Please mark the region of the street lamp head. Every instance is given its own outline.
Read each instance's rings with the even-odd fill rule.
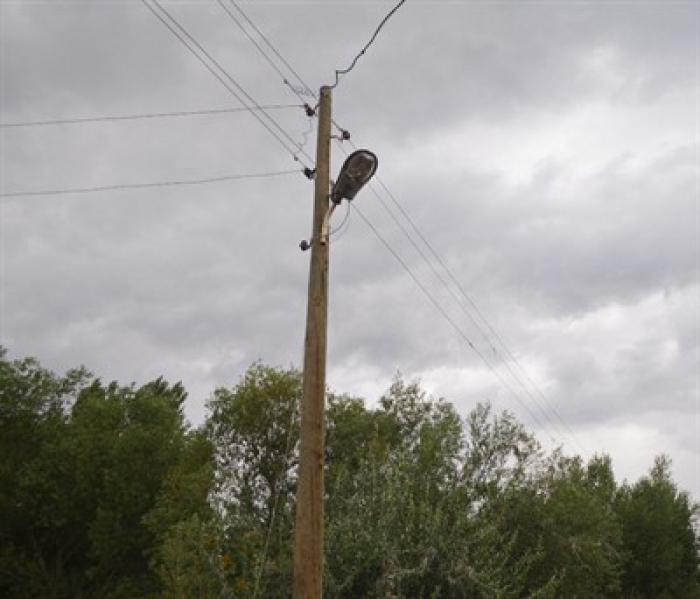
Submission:
[[[332,201],[338,205],[343,199],[352,200],[360,190],[371,178],[377,170],[378,162],[376,155],[367,150],[357,150],[350,155],[346,160],[341,170],[331,195]]]

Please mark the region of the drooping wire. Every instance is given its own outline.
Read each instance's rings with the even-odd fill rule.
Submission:
[[[506,381],[494,366],[478,348],[451,316],[447,312],[434,296],[412,271],[403,258],[399,255],[371,222],[367,219],[359,208],[353,204],[352,208],[355,210],[364,222],[409,275],[427,298],[443,317],[447,321],[463,340],[476,354],[498,380],[503,385],[528,413],[534,422],[555,441],[554,437],[549,433],[548,429],[513,388]]]
[[[266,178],[297,174],[301,171],[298,169],[282,171],[237,175],[228,175],[208,178],[187,180],[159,182],[118,184],[92,187],[51,190],[26,191],[18,192],[4,192],[0,193],[0,197],[17,197],[93,193],[120,190],[199,185],[228,181],[248,179]]]
[[[298,149],[295,155],[303,151],[308,141],[313,128],[312,118],[316,116],[316,110],[307,105],[305,96],[309,96],[315,99],[316,95],[301,78],[296,71],[273,45],[269,40],[234,0],[230,0],[231,5],[233,6],[274,53],[287,69],[291,71],[301,84],[301,88],[297,87],[290,82],[282,70],[253,36],[250,32],[233,13],[222,0],[216,0],[228,16],[245,35],[281,79],[284,84],[304,103],[309,119],[308,129],[302,133],[302,139],[295,144]]]
[[[547,412],[547,408],[551,411],[561,425],[560,432],[566,430],[571,438],[584,454],[588,454],[586,449],[555,407],[546,397],[520,364],[503,340],[466,292],[462,286],[414,222],[379,177],[375,177],[380,185],[408,222],[436,260],[463,296],[467,300],[483,323],[488,327],[494,337],[498,339],[502,347],[516,367],[526,379],[544,403],[544,407],[513,369],[508,361],[504,359],[490,341],[487,334],[471,313],[465,308],[464,304],[417,243],[411,234],[401,223],[371,183],[369,187],[389,215],[455,301],[461,310],[469,319],[479,332],[481,336],[493,351],[494,355],[501,361],[512,378],[548,420],[552,421]],[[348,139],[335,137],[336,144],[344,154],[349,155],[342,142]],[[350,145],[354,150],[358,149],[351,140]]]
[[[584,454],[589,454],[566,422],[561,416],[555,406],[550,403],[509,349],[503,340],[469,296],[451,271],[437,253],[433,247],[385,184],[376,176],[375,178],[425,245],[437,262],[452,281],[461,294],[463,298],[467,300],[481,320],[498,340],[503,349],[542,400],[544,404],[554,415],[563,428],[559,428],[562,432],[566,430],[571,438]],[[508,371],[513,379],[543,414],[547,417],[547,411],[514,371],[510,364],[500,354],[496,348],[492,345],[482,327],[465,307],[462,301],[429,259],[406,228],[400,222],[372,184],[369,187],[382,206],[447,291],[456,302],[460,309],[468,318]],[[339,142],[338,145],[347,156],[347,151]],[[350,142],[352,148],[357,149],[354,143]]]
[[[294,77],[299,84],[298,87],[292,84],[279,67],[260,46],[236,18],[222,5],[224,9],[255,46],[278,75],[282,78],[282,82],[301,100],[304,101],[304,96],[309,96],[317,100],[318,96],[298,72],[282,54],[272,43],[269,39],[235,0],[229,0],[230,4],[237,10],[250,26],[260,37],[275,55]],[[331,119],[333,125],[342,135],[345,131],[335,120]],[[222,0],[217,0],[220,5]]]
[[[530,386],[540,398],[545,406],[552,412],[559,423],[568,433],[584,454],[588,453],[566,421],[562,417],[554,405],[550,402],[521,365],[519,361],[496,330],[484,315],[451,270],[440,257],[430,242],[422,233],[414,221],[379,177],[375,177],[379,184],[415,232],[436,261],[447,275],[461,296],[471,307],[521,374],[528,382]],[[490,346],[495,355],[499,356],[502,362],[513,378],[544,414],[546,410],[541,406],[539,401],[525,385],[520,378],[513,370],[508,361],[501,357],[496,347],[490,342],[486,333],[476,320],[465,308],[462,301],[457,297],[452,289],[439,274],[405,229],[392,214],[394,220],[440,281],[480,333],[485,342]],[[387,212],[391,213],[377,192],[372,188]]]
[[[275,119],[268,114],[240,84],[222,67],[220,63],[213,58],[207,51],[157,0],[152,0],[168,17],[176,26],[225,76],[252,104],[257,110],[261,111],[282,135],[294,145],[296,141],[280,126]],[[312,163],[315,161],[303,150],[300,152]],[[298,158],[292,153],[293,158],[298,162]],[[257,114],[251,110],[251,114],[257,117]],[[246,106],[245,102],[241,102]]]
[[[551,403],[521,365],[504,341],[464,289],[453,273],[440,257],[432,245],[422,233],[414,221],[383,182],[379,176],[374,177],[426,247],[451,280],[462,296],[471,306],[479,318],[488,328],[518,370],[525,378],[530,386],[541,399],[546,407],[553,413],[562,427],[561,431],[566,430],[571,438],[584,454],[588,455],[587,451],[576,435],[559,413],[555,406]],[[476,328],[485,342],[500,360],[517,384],[536,405],[543,415],[547,416],[547,411],[514,371],[508,362],[490,341],[487,334],[472,315],[466,309],[462,302],[418,245],[415,240],[397,218],[375,189],[374,185],[370,182],[369,187],[384,209],[428,266],[436,277]],[[337,140],[338,147],[347,155],[347,149]],[[357,146],[349,140],[350,147],[357,151]]]
[[[382,206],[431,270],[438,280],[457,304],[461,311],[470,321],[480,334],[485,343],[490,347],[495,355],[501,358],[501,361],[511,376],[542,413],[546,414],[547,410],[542,406],[540,402],[522,382],[509,363],[501,357],[498,351],[490,342],[487,335],[480,324],[466,308],[463,301],[447,282],[407,230],[390,209],[372,185],[371,190]],[[471,299],[464,292],[460,284],[456,283],[462,292],[462,296],[468,298],[471,304],[484,323],[495,333],[494,329],[483,316]],[[581,450],[586,453],[585,448],[580,444],[571,430],[558,414],[554,407],[550,405],[562,426],[568,430]],[[451,274],[437,254],[433,250],[433,255],[446,273]],[[426,242],[422,235],[419,236]],[[511,360],[515,357],[511,355]]]
[[[296,142],[242,87],[202,46],[157,0],[151,0],[170,21],[170,23],[145,0],[140,0],[213,75],[225,86],[276,139],[295,160],[301,162],[294,154]],[[261,112],[268,120],[289,142],[285,142],[280,135],[271,128],[260,116],[257,112]],[[233,84],[235,88],[230,86],[226,81],[202,56],[203,55],[218,68],[225,78]],[[249,106],[240,96],[236,89],[247,98],[253,106]],[[301,152],[313,165],[314,161],[306,152]],[[202,55],[197,52],[194,47],[196,47]],[[252,110],[254,106],[258,110]],[[307,169],[309,165],[304,165]]]
[[[546,407],[555,414],[556,418],[563,427],[560,431],[567,430],[571,438],[579,447],[584,454],[588,453],[575,434],[529,376],[520,365],[505,343],[466,292],[463,287],[410,217],[379,177],[375,177],[390,198],[445,272],[446,272],[462,295],[470,304],[483,323],[487,326],[495,337],[499,339],[501,345],[514,363],[542,399]],[[462,301],[429,259],[413,237],[400,221],[375,189],[374,185],[370,183],[369,187],[384,209],[428,266],[439,281],[455,301],[461,310],[476,328],[486,343],[493,351],[494,355],[499,358],[513,379],[537,407],[548,420],[547,411],[514,371],[510,364],[500,354],[489,340],[482,327],[465,307]],[[339,140],[337,144],[347,156],[348,152]],[[350,146],[356,150],[355,144],[351,141]]]
[[[215,115],[229,113],[246,112],[252,110],[261,110],[265,111],[272,110],[294,108],[303,108],[303,106],[296,104],[278,104],[276,105],[268,105],[257,107],[237,107],[218,109],[209,109],[189,111],[165,112],[140,114],[134,115],[116,115],[93,117],[58,119],[38,121],[29,121],[10,123],[0,123],[0,128],[14,128],[77,124],[100,122],[127,121],[149,119],[171,118],[184,117],[203,115]]]
[[[367,50],[372,44],[385,24],[406,1],[407,0],[400,0],[396,6],[389,12],[381,22],[368,42],[353,60],[349,67],[343,70],[335,70],[335,80],[334,84],[330,86],[333,90],[339,83],[341,75],[345,75],[351,71],[355,66],[360,57],[364,55]]]
[[[265,42],[287,69],[291,71],[297,79],[302,85],[301,90],[290,83],[285,75],[250,33],[223,2],[223,0],[217,0],[218,3],[231,19],[241,30],[281,78],[283,83],[303,102],[305,102],[304,96],[309,96],[316,99],[316,94],[310,89],[293,68],[276,49],[262,32],[253,22],[234,0],[230,0],[231,5],[237,10],[254,30]]]
[[[307,144],[314,127],[314,122],[313,117],[308,117],[308,125],[306,129],[302,134],[302,138],[297,144],[297,150],[294,155],[295,157],[304,150],[304,148]]]
[[[351,213],[351,209],[350,202],[347,202],[347,206],[346,213],[341,222],[338,226],[334,228],[329,232],[329,236],[334,236],[335,241],[343,237],[344,234],[348,231],[350,223]],[[347,224],[347,227],[344,226]]]

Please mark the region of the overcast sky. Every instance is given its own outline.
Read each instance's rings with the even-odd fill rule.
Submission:
[[[380,183],[358,195],[355,205],[410,271],[410,275],[356,211],[332,238],[328,386],[375,401],[398,370],[466,413],[480,400],[513,412],[546,443],[561,442],[570,453],[610,452],[619,477],[633,480],[645,473],[658,453],[671,455],[679,483],[700,498],[699,309],[699,8],[697,2],[407,1],[386,25],[374,43],[334,91],[333,116],[358,145],[378,154]],[[301,366],[309,257],[297,245],[310,234],[313,184],[298,171],[288,175],[186,186],[2,198],[2,304],[0,342],[15,357],[32,355],[59,372],[83,364],[102,379],[142,383],[161,375],[185,384],[190,393],[186,413],[195,424],[203,420],[207,398],[218,385],[234,385],[251,362]],[[26,1],[2,0],[2,123],[232,108],[242,105],[139,0]],[[277,139],[249,112],[2,129],[2,194],[292,171],[312,165],[302,151],[296,163],[288,146],[307,139],[303,152],[315,157],[315,131],[300,107],[270,109],[281,130]],[[350,64],[395,1],[256,1],[239,5],[314,92]],[[259,105],[300,105],[299,99],[216,1],[163,2],[164,7]],[[248,25],[248,30],[290,80],[294,77]],[[334,144],[333,173],[337,173],[346,155]],[[347,213],[344,205],[332,222],[338,227]]]

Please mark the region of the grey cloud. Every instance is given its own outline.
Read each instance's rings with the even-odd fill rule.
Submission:
[[[694,150],[681,147],[640,171],[626,172],[624,166],[614,165],[580,182],[572,195],[560,196],[556,188],[557,167],[550,165],[546,176],[535,176],[529,185],[515,187],[497,186],[481,177],[466,177],[451,186],[464,191],[466,207],[453,203],[449,212],[433,211],[430,205],[419,206],[418,221],[426,224],[427,236],[444,250],[453,267],[468,286],[498,287],[501,294],[517,293],[521,301],[526,298],[546,309],[559,311],[586,310],[597,304],[639,297],[658,287],[682,286],[693,280],[696,226],[688,216],[693,213]],[[450,197],[450,191],[443,186],[437,197]],[[458,227],[445,227],[446,222],[459,223]]]
[[[687,398],[697,378],[693,309],[697,229],[693,222],[697,148],[693,143],[650,133],[640,144],[630,132],[605,165],[585,166],[586,156],[549,153],[517,183],[508,178],[510,164],[494,157],[454,168],[430,159],[425,144],[443,145],[451,137],[479,126],[485,131],[468,140],[472,148],[513,130],[546,137],[536,124],[590,106],[603,106],[616,116],[633,110],[633,127],[673,125],[695,119],[694,7],[659,3],[469,3],[407,3],[334,93],[335,120],[350,129],[355,141],[378,152],[381,176],[516,355],[541,366],[551,388],[551,400],[576,430],[621,423],[626,415],[664,414],[657,426],[666,434],[694,412]],[[219,384],[233,384],[243,369],[256,359],[280,365],[301,364],[308,263],[297,242],[309,236],[312,184],[301,177],[80,196],[2,199],[3,302],[2,339],[14,355],[34,354],[57,370],[85,363],[102,377],[141,381],[162,374],[191,388],[190,414],[201,421],[205,396]],[[139,2],[4,6],[2,122],[233,106],[238,103]],[[301,168],[249,114],[3,131],[2,191],[169,180]],[[408,376],[446,368],[482,375],[485,368],[355,213],[347,233],[332,244],[331,269],[330,360],[337,379],[355,381],[368,372],[367,389],[401,369]],[[346,67],[386,13],[386,4],[258,2],[243,6],[313,88],[332,81],[333,69]],[[260,103],[298,102],[214,2],[166,4]],[[357,205],[485,356],[496,341],[489,332],[485,339],[439,283],[369,190],[362,192]],[[668,312],[648,338],[638,334],[646,299],[658,297]],[[615,304],[626,317],[621,333],[594,326],[596,313]],[[273,114],[296,140],[308,125],[301,110]],[[483,393],[527,419],[509,394],[495,384]],[[576,346],[566,324],[588,318],[591,328]],[[684,109],[683,114],[661,115],[671,105]],[[461,407],[481,398],[457,396]],[[344,157],[334,148],[334,173]]]

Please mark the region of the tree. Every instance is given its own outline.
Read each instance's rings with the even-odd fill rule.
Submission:
[[[239,597],[256,588],[262,597],[287,596],[292,576],[292,528],[295,488],[293,482],[298,461],[299,411],[301,391],[301,374],[293,369],[285,370],[254,363],[247,371],[234,389],[218,388],[208,404],[210,412],[206,425],[207,434],[213,446],[216,471],[216,485],[213,497],[224,527],[223,554],[228,556],[230,567],[230,589],[238,589]]]
[[[534,586],[553,578],[557,578],[557,593],[562,596],[583,598],[614,597],[619,594],[623,550],[620,527],[612,507],[615,489],[609,485],[613,479],[609,457],[594,457],[586,467],[579,457],[567,458],[556,452],[546,462],[546,469],[534,481],[533,491],[524,493],[526,509],[519,514],[518,529],[522,542],[536,542],[541,547],[542,558],[533,570],[531,579]]]
[[[140,387],[103,383],[80,369],[59,377],[31,359],[9,361],[0,350],[0,563],[0,595],[9,598],[149,598],[290,597],[292,570],[292,546],[301,387],[300,372],[253,364],[233,389],[216,389],[209,403],[210,415],[201,430],[190,430],[183,419],[184,388],[158,379]],[[398,378],[371,408],[361,398],[327,394],[325,594],[329,597],[454,597],[531,599],[619,597],[700,598],[697,518],[700,509],[672,481],[669,459],[659,457],[647,477],[618,489],[609,456],[595,456],[587,462],[556,450],[548,454],[510,413],[494,414],[489,405],[478,405],[462,420],[449,402],[428,396],[418,383]]]
[[[143,523],[155,537],[150,563],[151,569],[159,576],[163,589],[163,597],[183,599],[194,597],[205,599],[219,597],[225,585],[225,581],[221,574],[225,572],[219,551],[221,524],[208,500],[214,484],[213,465],[213,448],[201,429],[188,433],[179,463],[168,472],[154,506],[143,519]]]
[[[186,393],[180,384],[170,385],[160,378],[139,388],[121,387],[115,383],[103,386],[98,380],[80,394],[71,415],[71,435],[74,445],[77,479],[76,485],[77,503],[82,506],[83,517],[88,523],[90,567],[88,571],[91,587],[108,588],[104,594],[115,597],[135,597],[158,591],[158,585],[148,565],[148,557],[157,538],[142,521],[155,505],[169,472],[178,465],[185,447],[186,438],[182,408]]]
[[[671,476],[671,462],[666,456],[659,456],[648,474],[633,485],[627,485],[621,490],[616,507],[622,525],[624,542],[627,554],[623,579],[623,593],[625,597],[684,598],[700,598],[700,560],[698,552],[700,545],[693,523],[699,512],[699,506],[691,501],[687,493],[679,491]]]
[[[406,383],[398,376],[375,410],[367,410],[358,399],[334,398],[329,408],[329,482],[327,508],[326,593],[333,597],[522,597],[526,575],[537,555],[527,549],[515,555],[512,533],[503,530],[483,509],[483,482],[512,476],[507,458],[513,446],[526,456],[524,444],[531,441],[518,427],[508,427],[509,417],[491,419],[488,407],[479,407],[471,416],[472,436],[465,435],[465,428],[450,403],[428,397],[417,383]],[[550,585],[546,584],[529,596],[545,596]]]
[[[4,597],[59,597],[78,596],[82,584],[80,574],[86,563],[84,550],[87,544],[85,530],[80,524],[80,514],[71,501],[72,492],[75,486],[75,473],[71,466],[68,414],[77,397],[90,380],[90,375],[83,369],[71,371],[61,378],[44,368],[35,359],[8,360],[4,349],[0,348],[0,488],[0,594]]]
[[[62,378],[41,367],[34,359],[7,361],[2,354],[0,361],[0,444],[4,459],[1,466],[0,525],[0,594],[5,597],[96,597],[131,598],[151,596],[161,590],[160,581],[148,565],[160,538],[144,521],[157,504],[169,475],[185,458],[188,443],[182,410],[186,393],[180,384],[170,385],[160,378],[141,387],[102,384],[83,370],[71,371]],[[183,520],[193,509],[182,507]],[[206,493],[197,500],[206,503]]]

